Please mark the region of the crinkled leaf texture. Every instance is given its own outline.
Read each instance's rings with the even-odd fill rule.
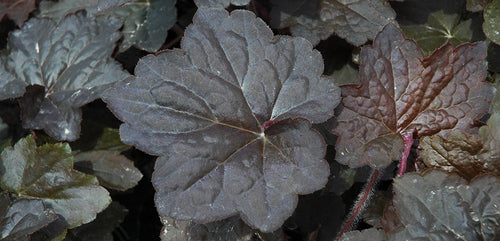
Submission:
[[[321,40],[325,39],[335,32],[340,37],[346,39],[347,42],[357,46],[364,44],[368,39],[373,39],[376,35],[385,25],[394,21],[396,15],[386,0],[320,0],[316,7],[316,14],[307,13],[303,14],[301,9],[297,9],[295,13],[290,13],[289,5],[288,1],[275,1],[276,5],[273,9],[271,14],[275,18],[279,18],[279,26],[280,28],[289,27],[293,35],[303,37],[309,40],[315,45]],[[293,2],[305,2],[302,0],[297,0]],[[308,12],[310,12],[310,8],[305,8]],[[274,23],[278,21],[273,20]]]
[[[73,163],[73,158],[71,154],[71,149],[67,143],[48,144],[38,147],[36,145],[33,137],[29,136],[18,141],[13,148],[5,148],[1,154],[0,161],[0,185],[2,189],[15,193],[20,197],[40,199],[57,213],[62,216],[70,228],[92,221],[98,213],[105,209],[111,201],[109,194],[103,187],[99,186],[97,179],[93,176],[81,173],[72,169]]]
[[[24,95],[20,102],[23,118],[23,124],[24,128],[43,129],[50,135],[59,140],[75,140],[79,137],[81,117],[80,107],[100,97],[101,93],[115,82],[123,79],[129,75],[110,56],[120,35],[118,31],[121,25],[120,21],[110,18],[100,23],[81,12],[74,15],[69,15],[58,24],[51,20],[33,18],[24,25],[22,29],[10,34],[8,45],[9,54],[0,59],[0,86],[4,87],[0,93],[0,99],[12,98]],[[25,94],[24,86],[29,86]]]
[[[342,86],[343,106],[340,110],[333,132],[339,136],[336,147],[336,158],[340,163],[355,167],[367,165],[377,168],[385,166],[392,161],[400,158],[403,145],[401,134],[416,132],[417,138],[438,133],[443,135],[454,129],[461,129],[473,133],[478,131],[472,124],[488,111],[490,101],[494,94],[494,88],[484,80],[487,73],[486,48],[485,43],[465,44],[453,49],[450,43],[445,45],[426,58],[415,42],[405,39],[401,31],[395,25],[388,25],[376,38],[372,46],[363,47],[361,51],[360,85],[350,85]]]
[[[488,4],[484,10],[484,16],[483,31],[485,34],[490,40],[498,45],[500,45],[500,0],[493,0],[492,2]]]
[[[447,42],[451,43],[455,46],[471,41],[473,32],[471,27],[472,19],[459,23],[460,18],[460,14],[445,14],[442,10],[429,14],[426,24],[419,25],[401,26],[407,37],[415,40],[420,48],[424,51],[427,56]]]
[[[325,145],[320,135],[312,129],[306,118],[315,123],[326,121],[333,113],[333,109],[339,101],[339,88],[328,78],[320,76],[323,70],[322,56],[305,39],[282,36],[273,37],[272,31],[250,11],[236,10],[230,15],[223,9],[212,9],[200,8],[194,17],[193,24],[186,31],[182,43],[183,50],[175,50],[147,56],[140,60],[135,70],[136,76],[127,79],[105,93],[103,99],[117,116],[125,122],[120,128],[120,134],[123,141],[153,155],[158,155],[152,181],[157,191],[155,199],[159,214],[182,220],[192,219],[197,222],[208,222],[239,214],[250,225],[266,232],[279,228],[286,218],[291,215],[297,203],[297,194],[310,193],[326,185],[329,172],[328,165],[324,159]]]
[[[31,234],[49,224],[57,219],[57,216],[53,210],[47,209],[41,200],[19,199],[11,203],[8,193],[4,192],[0,194],[0,239],[4,241],[19,241],[24,240],[28,241]]]
[[[0,0],[0,21],[3,17],[7,16],[13,20],[18,26],[22,26],[24,22],[28,19],[29,14],[35,9],[35,0]]]
[[[500,236],[500,208],[500,178],[489,175],[476,178],[469,183],[456,175],[431,169],[423,174],[410,173],[394,180],[394,198],[393,202],[403,227],[395,230],[390,233],[391,240],[471,240],[494,240]]]
[[[101,0],[87,0],[83,1],[65,0],[61,0],[57,2],[49,1],[40,2],[40,16],[49,17],[57,20],[61,19],[66,15],[84,9],[92,16],[113,16],[122,19],[124,24],[121,31],[124,37],[122,43],[120,44],[119,51],[123,52],[133,45],[145,51],[154,52],[158,50],[162,45],[167,37],[168,31],[176,22],[177,12],[175,6],[176,0],[112,0],[105,1]]]
[[[369,228],[371,229],[367,229],[360,231],[353,231],[349,232],[342,236],[341,241],[386,241],[387,237],[385,233],[381,230],[377,230],[376,228]]]
[[[195,4],[199,7],[206,7],[221,8],[225,8],[229,6],[230,4],[234,5],[239,6],[247,5],[248,4],[250,0],[194,0]]]

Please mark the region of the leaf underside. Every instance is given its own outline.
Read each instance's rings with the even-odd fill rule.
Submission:
[[[250,12],[241,10],[233,11],[230,16],[224,9],[202,9],[196,14],[182,41],[183,51],[175,50],[147,56],[140,60],[135,70],[136,76],[127,79],[105,93],[103,99],[118,118],[125,122],[120,128],[120,134],[123,141],[153,155],[161,155],[156,164],[152,180],[157,191],[155,199],[158,211],[161,215],[183,220],[190,219],[199,222],[208,222],[239,214],[250,225],[266,232],[279,228],[286,218],[292,214],[297,202],[297,194],[310,193],[324,186],[327,180],[329,167],[324,160],[325,145],[320,135],[311,128],[309,121],[297,117],[307,118],[314,123],[320,123],[331,117],[334,108],[339,101],[339,90],[329,78],[320,77],[323,70],[321,55],[305,40],[282,36],[274,37],[270,29]]]
[[[485,43],[465,44],[453,49],[450,43],[445,45],[426,58],[415,42],[405,39],[399,29],[393,25],[388,25],[376,38],[372,46],[363,47],[361,51],[360,85],[350,85],[342,86],[343,106],[338,114],[336,126],[332,130],[339,138],[336,145],[336,160],[352,167],[368,165],[377,168],[383,167],[392,161],[400,158],[403,145],[401,134],[416,132],[417,138],[438,133],[444,135],[454,129],[466,130],[470,133],[477,133],[477,128],[471,124],[488,111],[489,103],[494,94],[494,89],[484,80],[487,73],[486,48]]]

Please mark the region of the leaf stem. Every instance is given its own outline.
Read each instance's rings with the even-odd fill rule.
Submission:
[[[373,192],[373,189],[377,183],[378,180],[381,173],[381,170],[375,168],[369,178],[369,180],[358,196],[358,198],[353,207],[350,213],[348,218],[339,234],[337,236],[336,241],[339,241],[344,234],[351,230],[351,228],[355,222],[358,216],[363,210],[366,206]]]
[[[409,132],[409,133],[402,134],[402,135],[404,142],[405,147],[404,148],[401,159],[400,159],[398,172],[397,177],[401,177],[404,173],[406,171],[407,165],[407,159],[409,155],[413,142],[413,132]]]

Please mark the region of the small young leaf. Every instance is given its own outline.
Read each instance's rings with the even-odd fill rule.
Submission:
[[[488,110],[489,102],[494,94],[494,88],[484,81],[486,77],[486,48],[485,43],[467,44],[454,48],[448,43],[425,59],[423,53],[413,41],[405,39],[400,30],[393,25],[387,25],[374,41],[373,46],[363,47],[361,51],[360,85],[350,85],[342,86],[343,106],[340,110],[333,132],[339,136],[336,147],[336,158],[340,163],[355,167],[367,165],[377,168],[385,166],[393,160],[400,158],[403,145],[402,134],[415,133],[419,137],[440,133],[444,135],[453,129],[462,129],[474,134],[478,130],[471,125]]]
[[[482,176],[473,180],[470,184],[458,176],[435,170],[431,170],[422,175],[415,173],[410,173],[394,180],[394,197],[393,204],[404,228],[397,229],[389,234],[391,240],[491,240],[500,233],[500,229],[498,225],[500,218],[500,179],[494,176]]]
[[[316,7],[315,15],[307,14],[303,14],[300,8],[292,14],[289,13],[289,5],[288,1],[277,1],[272,14],[274,16],[280,16],[279,25],[280,28],[289,27],[293,35],[303,37],[310,41],[315,45],[321,40],[328,38],[334,32],[340,37],[345,39],[350,43],[357,46],[364,44],[367,40],[372,39],[385,25],[394,21],[396,15],[386,0],[320,0]]]
[[[119,136],[118,130],[114,129],[106,128],[103,134],[98,140],[96,145],[92,150],[86,151],[73,151],[75,165],[76,169],[89,174],[95,175],[98,179],[101,185],[109,188],[124,191],[133,187],[136,186],[143,176],[141,172],[135,167],[133,162],[120,153],[130,147],[122,143]]]
[[[0,21],[3,17],[7,16],[13,20],[18,26],[22,26],[24,22],[28,19],[29,14],[35,9],[35,0],[0,0]]]
[[[54,211],[50,209],[47,209],[41,200],[35,199],[31,200],[22,198],[15,201],[16,202],[11,202],[8,193],[2,192],[0,195],[0,240],[7,241],[26,241],[30,240],[30,235],[45,226],[54,221],[58,218]]]
[[[311,193],[325,185],[328,177],[329,166],[323,159],[325,152],[325,145],[320,135],[312,129],[306,118],[315,123],[326,121],[339,101],[339,89],[329,79],[320,76],[323,70],[321,55],[305,39],[282,36],[273,37],[272,31],[250,11],[236,10],[229,15],[226,10],[200,8],[194,17],[193,24],[186,31],[182,43],[183,50],[175,50],[147,56],[140,60],[135,70],[136,76],[125,80],[105,93],[103,99],[118,118],[125,122],[120,128],[120,134],[124,143],[133,145],[150,154],[162,156],[157,159],[152,181],[157,191],[155,199],[159,214],[179,219],[192,219],[198,222],[208,222],[238,214],[252,226],[266,232],[279,228],[286,218],[291,215],[297,202],[297,194]]]
[[[67,222],[70,228],[89,222],[95,219],[96,214],[103,210],[111,201],[108,192],[99,185],[95,177],[78,172],[72,169],[73,163],[71,152],[69,145],[60,143],[56,144],[47,144],[36,148],[35,140],[29,136],[18,141],[13,148],[5,148],[1,154],[0,163],[0,187],[5,190],[15,193],[20,197],[41,199]]]
[[[429,55],[443,45],[448,42],[452,43],[455,47],[463,43],[470,42],[472,38],[472,31],[471,27],[472,19],[459,23],[460,17],[458,14],[445,14],[442,10],[437,12],[431,13],[428,17],[427,24],[419,25],[401,26],[407,37],[415,40],[420,48],[424,51],[426,55]]]
[[[498,45],[500,45],[500,0],[493,0],[492,2],[488,4],[484,10],[484,17],[483,30],[485,34],[490,40]]]
[[[117,31],[121,25],[119,21],[111,18],[100,23],[81,12],[75,15],[69,15],[58,24],[51,20],[33,18],[24,25],[22,29],[10,34],[8,45],[9,54],[0,60],[0,86],[13,86],[6,91],[7,95],[0,95],[0,99],[23,96],[25,86],[29,86],[20,102],[23,118],[23,124],[24,128],[43,129],[50,135],[59,140],[74,140],[79,137],[81,117],[80,107],[100,97],[101,93],[115,82],[129,76],[110,56],[120,35]]]

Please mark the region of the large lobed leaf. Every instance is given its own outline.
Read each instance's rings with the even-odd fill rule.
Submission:
[[[274,18],[273,23],[280,22],[276,26],[281,28],[288,27],[294,36],[298,36],[306,38],[315,45],[321,40],[328,38],[331,34],[335,33],[340,37],[346,39],[347,42],[357,46],[364,44],[367,40],[372,39],[385,25],[394,21],[396,15],[386,0],[327,0],[311,1],[295,0],[290,3],[287,1],[272,1],[276,4],[271,13]],[[316,9],[311,13],[311,2],[317,2],[312,6]],[[296,8],[289,6],[308,6],[304,8]]]
[[[484,81],[487,73],[486,48],[485,43],[465,44],[453,49],[450,43],[445,45],[426,58],[415,42],[405,39],[400,30],[393,25],[387,25],[374,41],[373,46],[363,47],[361,51],[360,85],[350,85],[342,86],[343,106],[340,110],[333,132],[339,136],[336,147],[336,159],[341,163],[354,167],[369,165],[376,168],[382,167],[394,160],[400,158],[403,145],[401,134],[407,134],[415,132],[417,137],[421,137],[438,133],[443,135],[454,129],[461,129],[474,133],[478,130],[472,124],[488,111],[488,102],[493,97],[494,88]]]
[[[321,55],[304,39],[281,36],[273,37],[272,31],[251,12],[238,10],[229,15],[224,9],[201,9],[194,15],[193,24],[186,31],[182,43],[183,50],[175,50],[147,56],[140,60],[135,70],[136,76],[127,79],[105,93],[103,98],[110,108],[124,123],[120,128],[120,134],[123,141],[153,155],[159,155],[152,180],[157,191],[155,199],[159,214],[177,219],[192,219],[197,222],[208,222],[238,214],[249,224],[263,231],[274,231],[291,215],[297,203],[297,194],[310,193],[326,185],[329,167],[323,158],[325,151],[325,145],[320,135],[311,128],[309,121],[297,117],[306,118],[315,123],[323,122],[332,116],[334,107],[339,101],[339,90],[330,79],[320,76],[323,70]]]
[[[58,24],[51,20],[33,18],[24,25],[22,29],[10,34],[8,45],[9,54],[0,60],[0,86],[11,86],[0,93],[0,100],[24,95],[20,102],[23,118],[23,124],[24,128],[43,129],[50,135],[59,140],[75,140],[79,137],[81,117],[80,107],[100,97],[101,93],[115,82],[124,79],[128,74],[110,56],[120,35],[118,31],[121,25],[120,21],[109,18],[99,23],[81,12],[74,15],[69,15]],[[29,86],[25,94],[23,86]]]
[[[123,52],[133,45],[145,51],[154,52],[160,48],[166,39],[169,29],[175,24],[177,15],[175,4],[176,0],[87,0],[83,1],[65,0],[55,1],[42,1],[40,4],[40,16],[49,17],[58,21],[68,14],[76,12],[79,10],[85,9],[89,15],[96,16],[111,16],[119,18],[123,21],[123,27],[121,31],[124,37],[120,45],[119,50]]]
[[[106,189],[102,188],[95,177],[81,173],[72,169],[73,161],[69,145],[60,143],[54,144],[48,144],[38,147],[36,145],[33,137],[29,136],[17,142],[13,148],[7,148],[2,151],[0,158],[0,187],[5,190],[15,193],[20,197],[35,199],[40,199],[57,213],[63,217],[65,222],[72,228],[91,221],[96,218],[96,214],[103,210],[111,201],[110,197]]]
[[[30,240],[30,235],[45,226],[54,221],[58,218],[54,211],[50,209],[47,209],[41,200],[33,199],[34,200],[26,199],[19,199],[13,202],[9,199],[9,193],[3,192],[0,195],[0,239],[4,241],[26,241]]]

